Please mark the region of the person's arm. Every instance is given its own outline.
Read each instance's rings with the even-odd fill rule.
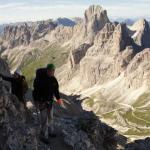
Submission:
[[[57,79],[55,77],[55,85],[54,94],[57,100],[57,102],[59,105],[63,105],[61,104],[63,103],[60,97],[59,86]]]
[[[2,79],[6,81],[13,82],[14,78],[12,77],[5,76],[2,74],[0,74],[0,77],[2,77]]]
[[[57,79],[55,81],[55,85],[54,94],[57,100],[60,99],[59,89],[59,85]]]
[[[27,93],[28,89],[28,86],[25,76],[22,76],[22,82],[23,94]]]

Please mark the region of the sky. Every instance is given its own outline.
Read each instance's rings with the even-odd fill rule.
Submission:
[[[108,17],[111,19],[122,18],[145,18],[149,20],[150,20],[150,0],[0,0],[0,24],[5,23],[16,22],[27,21],[31,21],[44,20],[52,18],[55,19],[59,17],[66,17],[70,18],[77,17],[83,17],[85,9],[86,9],[91,5],[95,4],[96,5],[100,5],[105,9],[106,9],[108,13]]]

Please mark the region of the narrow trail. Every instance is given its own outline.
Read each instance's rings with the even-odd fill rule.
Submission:
[[[64,107],[65,108],[62,108],[56,104],[54,102],[54,112],[56,111],[56,114],[54,113],[54,122],[56,117],[58,121],[59,117],[60,118],[68,117],[79,116],[82,110],[81,109],[78,105],[70,100],[63,99]],[[47,145],[46,143],[45,146],[45,150],[73,150],[71,146],[67,145],[64,141],[64,138],[62,133],[62,129],[55,127],[54,127],[55,129],[54,133],[55,132],[57,136],[54,138],[49,138],[49,142],[51,142]],[[40,128],[39,117],[34,109],[32,110],[31,108],[34,108],[33,101],[31,95],[27,95],[30,97],[27,99],[31,99],[30,104],[31,110],[30,111],[31,119],[29,119],[29,126],[32,126],[36,131],[38,136],[37,137],[37,142],[40,142],[39,137]],[[34,118],[35,122],[33,120]]]

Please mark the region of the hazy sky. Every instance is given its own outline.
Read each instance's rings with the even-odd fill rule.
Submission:
[[[108,12],[109,19],[110,18],[139,18],[143,17],[149,19],[150,19],[150,0],[0,0],[0,24],[3,23],[13,22],[20,21],[41,20],[45,19],[63,17],[74,17],[76,16],[83,17],[84,11],[90,5],[95,4],[102,5]]]

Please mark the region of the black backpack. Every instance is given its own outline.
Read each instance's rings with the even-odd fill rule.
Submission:
[[[36,76],[33,83],[34,90],[33,91],[33,97],[35,101],[39,101],[39,92],[41,85],[42,87],[43,82],[41,81],[45,78],[46,74],[46,70],[47,72],[46,68],[41,68],[36,71]]]
[[[23,94],[26,94],[28,90],[28,85],[25,77],[23,75],[22,77],[22,86]]]

